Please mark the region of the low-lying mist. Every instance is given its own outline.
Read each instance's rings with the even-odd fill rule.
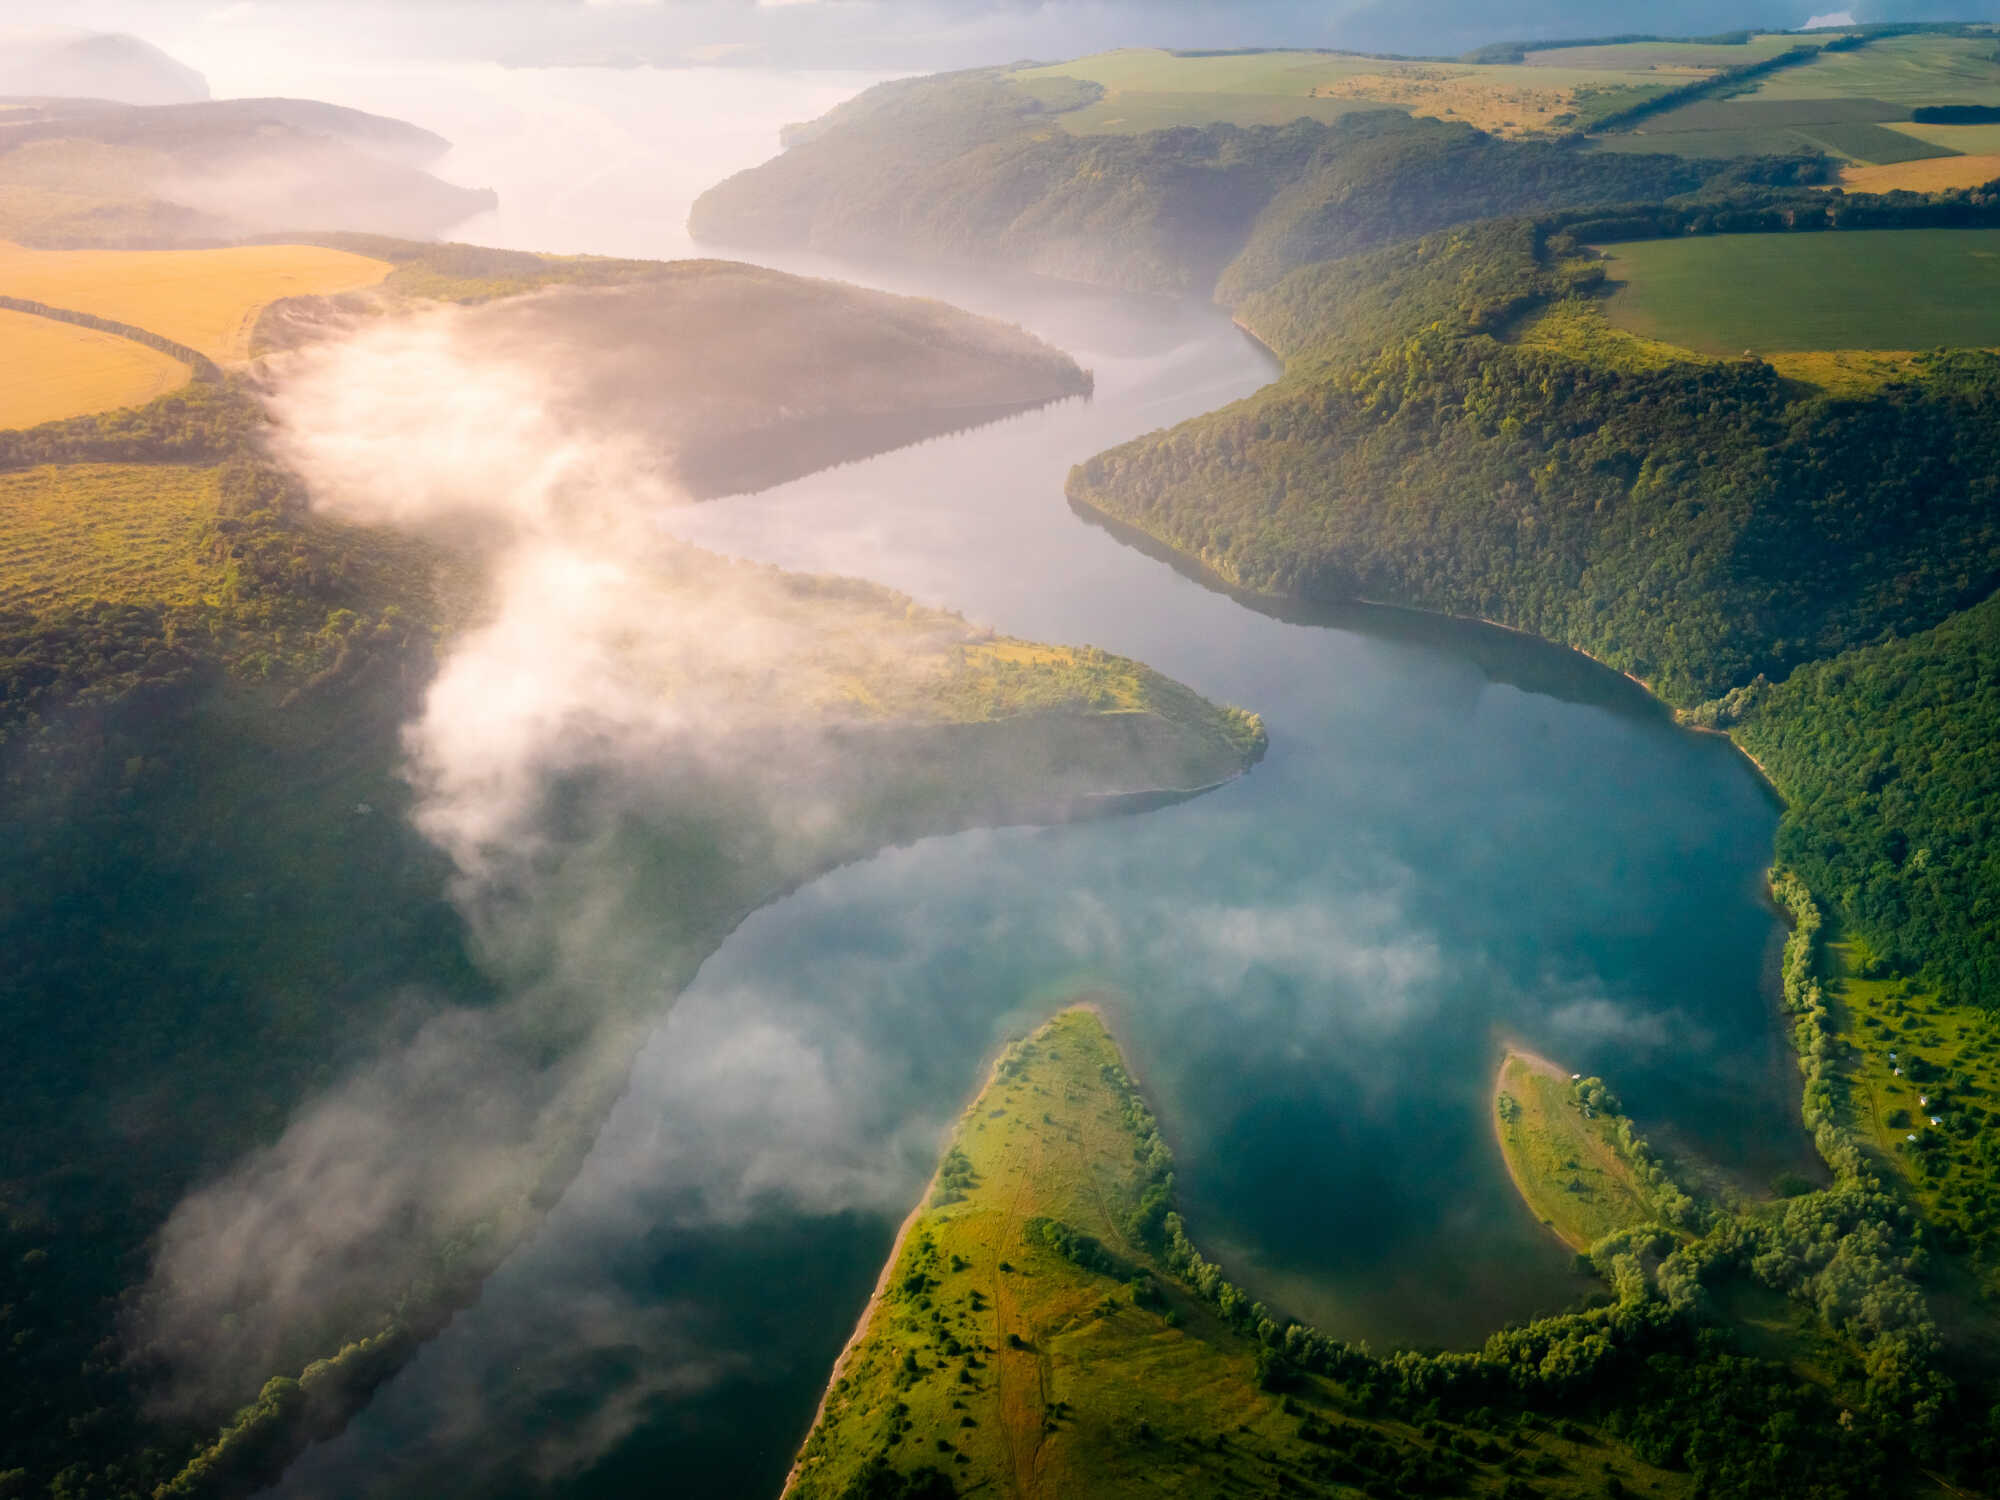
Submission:
[[[273,453],[308,481],[318,513],[334,521],[395,528],[480,553],[488,583],[471,623],[453,639],[405,746],[419,826],[454,862],[456,899],[483,964],[507,983],[511,999],[491,1011],[424,1011],[421,998],[377,1060],[305,1105],[276,1142],[183,1202],[166,1226],[144,1304],[143,1342],[174,1368],[173,1402],[210,1408],[241,1398],[255,1382],[387,1320],[411,1287],[435,1290],[462,1269],[483,1267],[547,1205],[618,1087],[638,1038],[712,943],[750,907],[855,847],[854,811],[829,731],[858,724],[841,684],[924,667],[925,655],[971,633],[953,618],[920,614],[885,630],[881,595],[801,587],[769,568],[731,564],[662,538],[651,517],[679,500],[667,456],[611,424],[587,425],[564,398],[585,371],[505,356],[467,332],[473,316],[450,310],[371,326],[287,356],[272,374]]]

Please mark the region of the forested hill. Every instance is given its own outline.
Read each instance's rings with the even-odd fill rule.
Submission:
[[[2000,360],[1971,352],[1931,357],[1922,380],[1892,384],[1861,402],[1800,391],[1761,361],[1687,361],[1624,369],[1495,336],[1529,307],[1590,283],[1595,266],[1563,264],[1571,242],[1519,219],[1477,227],[1346,263],[1306,269],[1245,309],[1248,322],[1294,356],[1289,377],[1236,405],[1099,455],[1072,472],[1071,498],[1145,531],[1248,590],[1329,602],[1365,598],[1496,620],[1591,652],[1685,706],[1853,645],[1936,623],[1985,586],[2000,564],[1993,495],[2000,468]],[[1322,335],[1315,308],[1352,309]]]
[[[1465,125],[1380,109],[1278,126],[1190,125],[1133,135],[1071,135],[1054,118],[1095,97],[1081,80],[1016,81],[1010,69],[989,69],[883,84],[793,135],[785,154],[717,185],[697,200],[689,224],[697,239],[723,247],[783,249],[993,265],[1132,290],[1234,299],[1272,283],[1294,267],[1501,213],[1650,200],[1696,191],[1720,177],[1811,175],[1817,164],[1803,159],[1732,165],[1652,155],[1591,153],[1557,140],[1501,140]]]
[[[2000,356],[1972,349],[1914,355],[1873,388],[1833,396],[1753,358],[1712,358],[1618,334],[1595,311],[1602,266],[1551,221],[1503,220],[1300,271],[1242,306],[1244,321],[1289,359],[1286,377],[1245,401],[1097,456],[1071,472],[1072,503],[1141,530],[1246,591],[1318,601],[1367,599],[1495,620],[1589,652],[1753,747],[1791,803],[1780,849],[1879,951],[1919,968],[1957,1000],[2000,1000],[2000,912],[1994,909],[1992,712],[1965,651],[1989,635],[1955,618],[2000,578]],[[1975,195],[1908,205],[1915,216],[1976,209]],[[1523,336],[1543,324],[1591,331],[1585,338]],[[1847,200],[1862,222],[1882,217],[1864,201]],[[1738,216],[1755,228],[1766,211],[1749,205]]]

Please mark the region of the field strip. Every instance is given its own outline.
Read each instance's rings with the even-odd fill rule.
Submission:
[[[190,366],[166,353],[108,331],[78,325],[19,310],[0,308],[0,429],[15,429],[116,408],[144,404],[188,382]]]
[[[83,250],[49,251],[0,241],[0,295],[47,303],[148,330],[224,364],[248,359],[250,333],[258,313],[272,302],[294,296],[335,294],[377,284],[393,269],[388,262],[309,245],[265,245],[170,251]]]

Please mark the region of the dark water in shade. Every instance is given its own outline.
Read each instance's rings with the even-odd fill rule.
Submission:
[[[1721,740],[1687,734],[1626,680],[1522,636],[1391,611],[1285,622],[1212,590],[1073,514],[1061,494],[1067,465],[1116,441],[1237,398],[1271,377],[1269,361],[1216,313],[1045,288],[940,284],[938,294],[1027,323],[1096,369],[1098,396],[664,518],[667,529],[712,547],[793,567],[867,575],[1025,637],[1086,642],[1140,658],[1211,696],[1263,712],[1273,748],[1255,773],[1207,797],[1133,818],[939,838],[836,871],[747,920],[664,1017],[583,1171],[541,1231],[342,1436],[296,1463],[280,1494],[775,1494],[835,1355],[986,1054],[1083,984],[1115,989],[1114,1023],[1178,1150],[1182,1196],[1197,1239],[1261,1296],[1334,1332],[1385,1343],[1472,1345],[1499,1323],[1557,1310],[1591,1286],[1513,1196],[1489,1132],[1487,1101],[1500,1045],[1511,1039],[1614,1082],[1634,1114],[1756,1180],[1810,1162],[1769,991],[1778,925],[1759,897],[1776,810],[1747,765]]]

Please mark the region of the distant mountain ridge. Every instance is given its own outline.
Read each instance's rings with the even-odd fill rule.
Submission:
[[[89,32],[77,27],[0,28],[0,95],[91,98],[136,105],[176,104],[207,100],[211,94],[205,77],[151,44],[131,35]]]
[[[102,100],[37,97],[0,101],[0,237],[47,247],[144,247],[225,242],[259,234],[348,231],[430,238],[495,205],[492,193],[448,184],[423,170],[451,149],[445,138],[403,121],[312,100],[269,98],[131,105]]]

